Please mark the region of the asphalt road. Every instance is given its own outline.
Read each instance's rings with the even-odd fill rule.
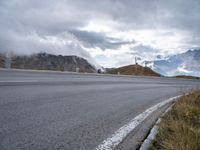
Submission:
[[[0,70],[0,150],[16,150],[20,149],[27,150],[61,150],[65,149],[70,150],[89,150],[94,148],[119,128],[128,122],[136,116],[151,106],[168,98],[178,95],[180,91],[200,85],[199,80],[172,79],[168,78],[119,76],[89,75],[91,74],[73,74],[53,72],[12,71],[6,70]]]

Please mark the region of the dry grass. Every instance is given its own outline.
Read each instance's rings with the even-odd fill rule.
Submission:
[[[179,99],[170,112],[168,112],[162,120],[162,121],[159,125],[159,130],[158,134],[151,147],[150,150],[156,150],[160,149],[165,150],[200,150],[200,91],[196,91],[194,92],[193,92],[188,95],[186,95]]]

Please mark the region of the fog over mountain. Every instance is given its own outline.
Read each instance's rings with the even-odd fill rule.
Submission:
[[[140,57],[142,61],[152,61],[156,60],[160,57],[164,58],[168,56],[176,55],[185,52],[190,49],[199,49],[200,45],[200,0],[121,0],[57,0],[0,0],[0,53],[13,53],[17,55],[29,55],[35,53],[45,52],[50,54],[61,55],[75,55],[86,59],[96,66],[102,66],[106,68],[118,67],[125,65],[134,64],[134,57]],[[182,66],[177,69],[180,70],[184,68],[186,72],[192,68],[185,67],[183,63]],[[175,71],[169,70],[171,75]],[[197,69],[194,74],[199,74]],[[191,70],[195,70],[194,65]]]
[[[55,55],[44,53],[36,53],[38,54],[26,55],[17,55],[7,56],[0,54],[0,68],[5,68],[24,69],[43,70],[65,71],[76,72],[96,73],[96,68],[86,60],[80,57],[76,56],[69,56]]]

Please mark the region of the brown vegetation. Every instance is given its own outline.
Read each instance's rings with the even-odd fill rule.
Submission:
[[[165,150],[200,150],[200,91],[196,91],[192,93],[184,96],[179,99],[170,112],[166,114],[159,125],[159,130],[158,134],[151,147],[150,150],[156,150],[160,149]]]

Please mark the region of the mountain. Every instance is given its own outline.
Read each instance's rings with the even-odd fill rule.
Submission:
[[[129,66],[125,66],[118,68],[113,69],[107,73],[115,74],[119,74],[118,73],[125,75],[136,75],[151,76],[161,76],[161,75],[155,72],[151,69],[147,67],[143,67],[139,65],[127,65]]]
[[[79,72],[86,72],[91,73],[96,72],[96,69],[86,60],[80,57],[76,56],[69,56],[55,55],[44,53],[40,53],[36,54],[28,56],[12,56],[10,60],[10,67],[12,68],[21,69],[25,69],[44,70],[48,70],[67,71],[73,71],[75,72],[79,67]],[[7,63],[5,63],[4,68],[9,62],[7,59]]]
[[[152,61],[146,61],[147,66],[154,70],[155,71],[160,73],[161,74],[169,76],[185,75],[192,76],[200,76],[200,49],[196,49],[198,50],[188,50],[187,52],[175,55],[170,56],[165,59],[158,60]]]

